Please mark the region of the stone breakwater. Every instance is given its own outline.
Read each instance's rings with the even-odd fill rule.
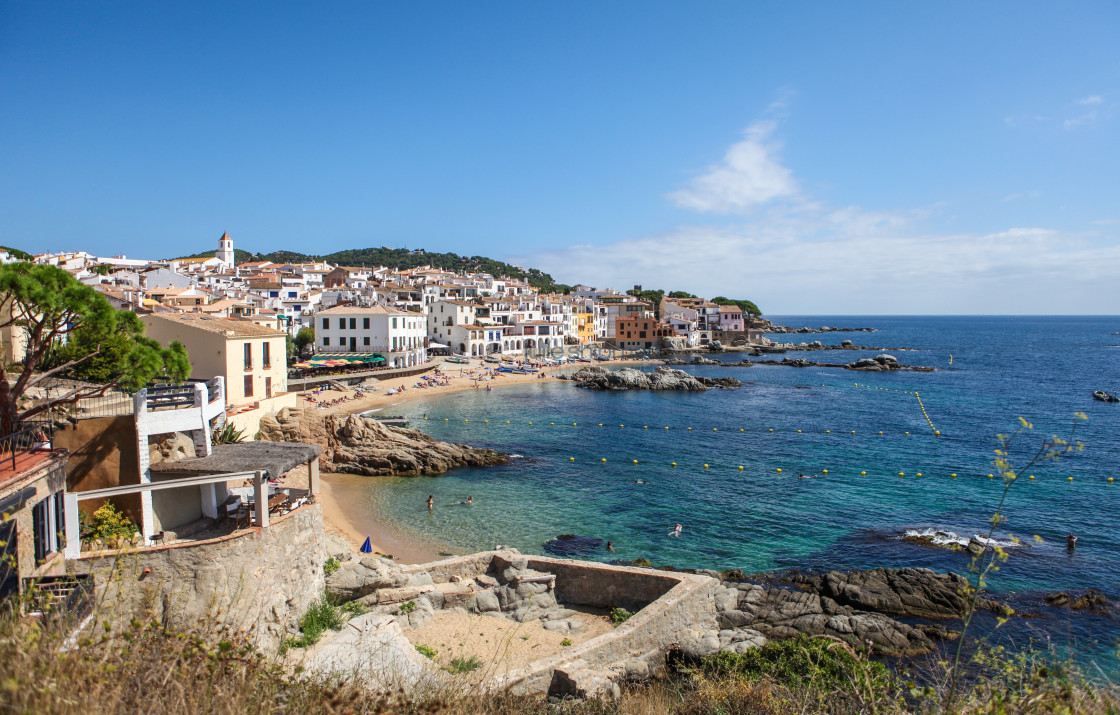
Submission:
[[[698,392],[714,387],[723,388],[738,387],[742,384],[738,379],[728,377],[718,378],[696,377],[683,371],[661,366],[651,373],[647,373],[631,368],[610,370],[597,366],[583,368],[566,378],[575,382],[577,386],[585,389],[611,391],[626,390],[668,390]]]
[[[665,361],[667,365],[691,365],[737,367],[750,367],[755,364],[797,367],[830,367],[861,371],[884,372],[897,370],[923,372],[933,372],[936,368],[921,366],[911,366],[902,364],[894,356],[884,353],[871,358],[861,358],[848,363],[829,363],[809,360],[805,358],[784,358],[780,360],[761,360],[753,361],[746,359],[736,362],[727,362],[703,356],[696,356],[690,361],[678,358],[671,358]],[[697,378],[703,380],[708,378]]]
[[[320,445],[324,449],[319,461],[323,470],[374,476],[430,476],[442,474],[452,469],[466,466],[479,467],[509,463],[509,455],[494,450],[441,442],[417,430],[396,427],[356,415],[320,414],[313,410],[286,408],[273,415],[261,418],[259,439],[267,441],[294,441]]]

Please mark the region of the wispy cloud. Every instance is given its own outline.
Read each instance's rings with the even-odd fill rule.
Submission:
[[[727,151],[722,161],[707,168],[704,173],[692,179],[685,188],[668,194],[668,198],[679,206],[692,210],[710,213],[729,213],[744,212],[776,199],[794,197],[799,192],[790,170],[781,164],[779,155],[782,144],[773,138],[778,122],[772,118],[753,122],[744,132],[744,138],[731,146]],[[771,109],[784,108],[785,103],[780,103],[771,104]]]
[[[1103,99],[1101,95],[1091,95],[1078,100],[1078,104],[1085,105],[1098,105],[1102,103]]]
[[[1064,111],[1057,112],[1058,116],[1052,116],[1040,114],[1022,114],[1005,116],[1004,121],[1008,126],[1013,127],[1029,126],[1033,124],[1060,126],[1064,131],[1070,131],[1094,125],[1111,117],[1115,108],[1115,103],[1106,103],[1104,95],[1094,94],[1073,101]],[[1074,114],[1061,119],[1061,114]]]
[[[875,314],[892,313],[1078,313],[1111,311],[1120,301],[1120,235],[1107,229],[1078,234],[1037,227],[1013,227],[998,231],[945,233],[927,226],[937,206],[881,211],[855,206],[832,206],[805,193],[789,168],[781,164],[776,122],[769,118],[750,125],[743,139],[732,145],[723,160],[683,189],[668,195],[675,204],[704,213],[729,214],[723,224],[683,225],[665,233],[597,246],[578,246],[513,258],[518,264],[538,266],[566,282],[587,282],[603,287],[625,288],[636,283],[709,295],[748,297],[770,312]],[[1006,201],[1034,199],[1040,191],[1005,196]]]

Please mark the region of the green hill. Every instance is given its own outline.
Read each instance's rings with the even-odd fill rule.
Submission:
[[[463,256],[453,253],[441,253],[382,247],[378,248],[350,249],[324,255],[313,255],[284,250],[267,253],[255,254],[235,248],[237,263],[266,260],[278,263],[324,261],[337,265],[369,267],[382,266],[400,270],[429,265],[435,268],[461,272],[483,272],[522,280],[545,292],[570,292],[570,286],[555,283],[551,275],[534,268],[522,269],[507,263],[482,256]],[[212,250],[186,257],[210,257],[216,253]]]

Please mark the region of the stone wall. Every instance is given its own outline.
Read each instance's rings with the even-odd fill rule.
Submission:
[[[296,629],[297,621],[323,592],[326,549],[320,504],[313,504],[273,519],[268,528],[236,533],[221,538],[132,551],[101,552],[70,562],[71,571],[94,574],[99,611],[95,621],[112,620],[127,624],[133,617],[145,622],[154,618],[178,627],[201,628],[224,626],[246,630],[257,645],[267,650],[275,649],[283,635]]]

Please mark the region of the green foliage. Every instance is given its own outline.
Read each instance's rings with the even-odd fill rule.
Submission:
[[[660,289],[656,290],[643,290],[631,289],[626,291],[627,294],[649,302],[653,303],[655,307],[659,305],[666,292]]]
[[[769,679],[792,689],[810,689],[825,692],[849,688],[854,684],[870,684],[872,688],[886,687],[891,675],[883,664],[861,659],[849,645],[835,640],[799,637],[794,639],[773,642],[739,653],[724,651],[704,658],[700,667],[705,674],[714,676],[731,675],[748,680]]]
[[[238,429],[234,426],[232,422],[228,422],[218,431],[213,433],[212,440],[213,444],[217,445],[222,444],[232,444],[244,442],[246,438],[244,430]]]
[[[720,305],[734,305],[740,308],[745,315],[760,317],[762,314],[759,308],[751,301],[743,299],[731,299],[721,296],[717,296],[710,302]]]
[[[436,658],[438,651],[433,647],[424,644],[420,644],[415,646],[416,651],[428,658],[433,660]]]
[[[415,611],[417,607],[417,603],[413,600],[409,600],[401,605],[398,609],[398,613],[403,615]]]
[[[625,622],[633,616],[633,613],[624,608],[616,607],[617,608],[612,608],[609,615],[613,625],[618,626]]]
[[[697,296],[687,292],[683,291],[672,291],[668,293],[668,298],[691,298],[695,299]]]
[[[653,565],[649,560],[642,557],[639,557],[631,562],[632,565],[638,567],[650,567]]]
[[[116,509],[112,503],[107,502],[88,516],[83,512],[79,512],[79,530],[83,541],[99,540],[107,544],[112,544],[122,539],[131,539],[137,531],[135,524],[124,514]]]
[[[570,646],[572,645],[572,641],[568,638],[564,638],[561,642],[561,646],[566,647]]]
[[[351,618],[355,616],[364,614],[368,610],[358,601],[350,601],[340,606],[341,612]]]
[[[301,328],[292,340],[295,346],[298,355],[303,356],[307,348],[315,343],[315,332],[310,328]]]
[[[345,622],[342,609],[336,606],[325,595],[314,603],[299,621],[300,636],[286,638],[281,645],[281,650],[285,652],[288,648],[295,647],[305,648],[317,642],[327,630],[339,630]]]
[[[342,562],[334,556],[328,558],[324,564],[323,569],[325,575],[329,576],[336,572],[341,568]]]
[[[458,674],[474,671],[482,666],[482,662],[475,656],[467,658],[460,656],[452,660],[450,665],[447,670],[453,673]]]
[[[11,256],[17,260],[29,262],[33,260],[33,256],[30,254],[22,250],[6,246],[0,246],[0,249],[8,251]]]
[[[55,405],[71,403],[83,398],[101,395],[109,387],[118,385],[133,389],[149,384],[158,375],[180,380],[190,373],[189,359],[181,344],[175,343],[166,348],[143,336],[143,325],[134,313],[114,309],[104,296],[56,266],[15,263],[0,266],[0,326],[18,326],[26,335],[26,356],[15,377],[0,367],[0,380],[10,380],[12,389],[0,393],[0,432],[12,432],[19,422],[48,409],[46,405],[36,405],[20,413],[16,407],[24,392],[41,380],[56,374],[62,374],[99,384],[92,388],[78,388],[53,401]]]
[[[262,260],[261,258],[250,252],[242,249],[234,248],[234,259],[237,264]],[[178,259],[187,258],[210,258],[216,256],[216,249],[198,253],[188,256],[182,256]]]

